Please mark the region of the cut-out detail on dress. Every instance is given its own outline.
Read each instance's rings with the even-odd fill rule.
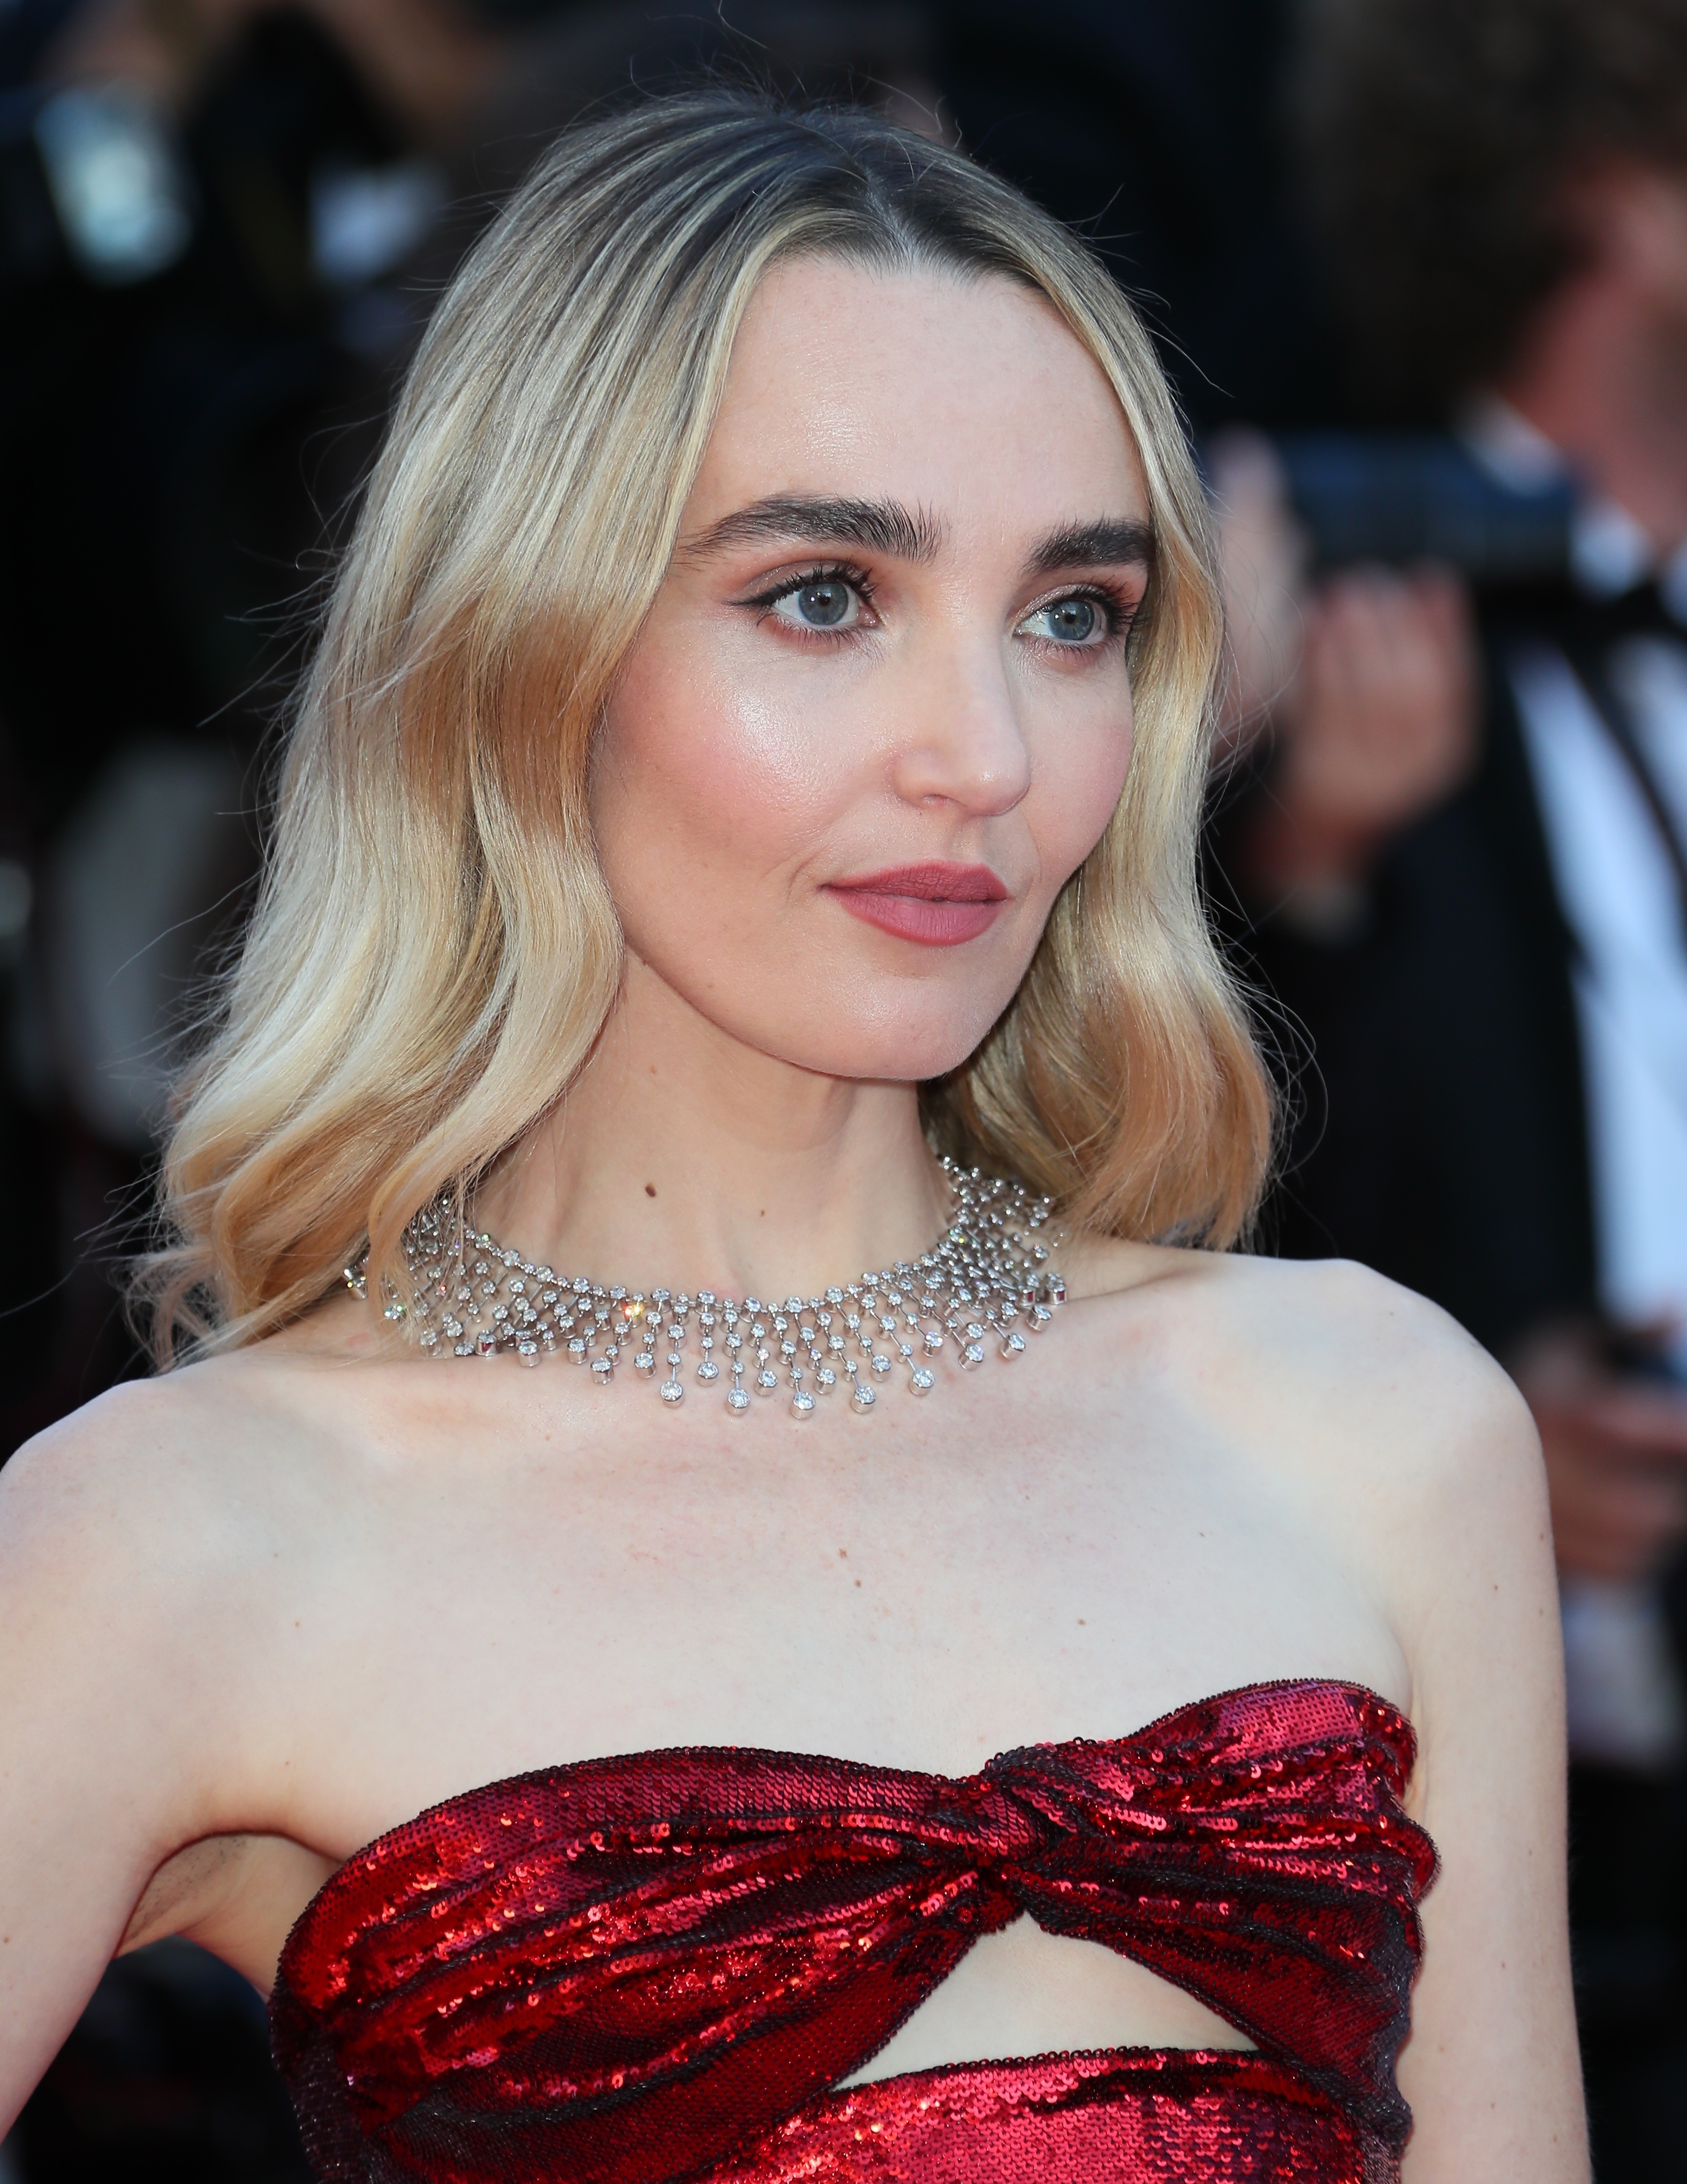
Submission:
[[[352,2184],[671,2184],[679,2178],[1074,2179],[1379,2179],[1394,2173],[1410,2119],[1394,2079],[1422,1942],[1416,1907],[1434,1870],[1433,1847],[1401,1808],[1416,1744],[1399,1711],[1360,1685],[1311,1680],[1260,1685],[1184,1707],[1126,1737],[1021,1748],[961,1779],[751,1749],[684,1749],[569,1764],[466,1792],[380,1837],[344,1865],[306,1908],[283,1952],[271,2008],[275,2045],[319,2174]],[[880,2049],[974,1944],[1026,1911],[1047,1931],[1103,1943],[1186,1989],[1254,2041],[1259,2052],[1122,2050],[921,2072],[830,2092]]]

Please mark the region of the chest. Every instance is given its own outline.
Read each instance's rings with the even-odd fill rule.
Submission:
[[[1052,1398],[994,1420],[875,1418],[864,1431],[848,1416],[788,1431],[770,1417],[716,1436],[644,1434],[615,1418],[591,1445],[564,1435],[399,1468],[365,1513],[338,1573],[325,1568],[316,1641],[299,1652],[316,1797],[332,1809],[327,1832],[348,1850],[409,1813],[473,1784],[592,1755],[686,1745],[750,1745],[962,1774],[1022,1743],[1123,1733],[1192,1698],[1265,1678],[1332,1672],[1399,1689],[1398,1654],[1364,1589],[1291,1507],[1193,1423]]]

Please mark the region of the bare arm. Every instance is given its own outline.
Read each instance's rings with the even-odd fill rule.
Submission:
[[[1374,1685],[1406,1703],[1420,1741],[1407,1808],[1433,1838],[1441,1865],[1422,1907],[1425,1951],[1398,2079],[1416,2119],[1404,2166],[1405,2184],[1588,2184],[1588,2157],[1568,1964],[1561,1654],[1546,1495],[1539,1443],[1518,1391],[1469,1335],[1433,1306],[1358,1266],[1186,1256],[1201,1285],[1198,1308],[1176,1316],[1202,1404],[1229,1446],[1244,1448],[1327,1571],[1344,1576],[1355,1631],[1370,1625],[1392,1640],[1399,1680]],[[1345,1644],[1329,1665],[1343,1674],[1357,1665]]]
[[[170,1456],[159,1445],[164,1412],[153,1390],[120,1390],[21,1451],[0,1473],[0,2136],[66,2036],[123,1936],[154,1869],[180,1844],[209,1830],[200,1808],[201,1760],[215,1709],[214,1665],[205,1660],[185,1577],[203,1543],[190,1537],[189,1498],[172,1490]]]
[[[1550,1521],[1538,1444],[1526,1408],[1498,1368],[1441,1314],[1373,1278],[1359,1277],[1360,1315],[1375,1314],[1394,1331],[1392,1370],[1378,1346],[1376,1379],[1387,1394],[1370,1421],[1379,1472],[1368,1512],[1410,1665],[1420,1752],[1410,1806],[1436,1841],[1441,1869],[1423,1907],[1425,1954],[1399,2076],[1416,2120],[1403,2170],[1406,2184],[1482,2184],[1511,2176],[1537,2184],[1585,2184],[1588,2159],[1568,1965],[1564,1829],[1565,1773],[1561,1673]]]

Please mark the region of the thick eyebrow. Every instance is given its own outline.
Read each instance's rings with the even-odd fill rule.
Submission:
[[[773,539],[858,546],[912,562],[930,561],[941,544],[941,526],[925,510],[910,510],[898,502],[835,497],[772,496],[722,517],[684,549],[688,556],[701,557],[757,540]]]
[[[1109,517],[1063,526],[1046,536],[1033,550],[1027,562],[1032,574],[1047,575],[1066,568],[1105,566],[1138,566],[1151,573],[1156,560],[1155,543],[1151,526],[1139,520]]]

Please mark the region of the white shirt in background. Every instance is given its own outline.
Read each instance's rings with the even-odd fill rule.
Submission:
[[[1680,895],[1660,828],[1633,773],[1564,655],[1545,640],[1517,649],[1508,664],[1560,903],[1579,948],[1572,979],[1585,1084],[1599,1290],[1602,1306],[1618,1322],[1676,1322],[1670,1359],[1687,1383],[1687,959]],[[1687,1702],[1653,1587],[1564,1580],[1562,1608],[1572,1750],[1580,1757],[1646,1769],[1668,1765],[1687,1751]],[[1687,841],[1687,640],[1646,634],[1613,646],[1606,671],[1660,793]],[[1614,597],[1655,573],[1669,609],[1687,621],[1687,547],[1660,571],[1647,534],[1615,504],[1589,500],[1577,510],[1572,537],[1572,574],[1591,595]],[[1475,456],[1505,483],[1535,490],[1564,473],[1558,451],[1515,412],[1489,400],[1467,420],[1465,437]]]

